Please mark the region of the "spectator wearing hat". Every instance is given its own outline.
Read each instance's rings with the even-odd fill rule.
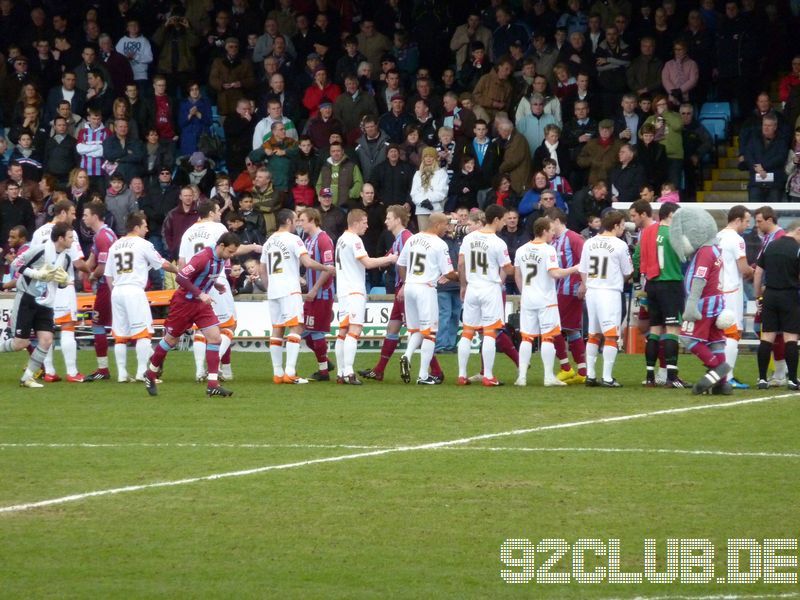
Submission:
[[[249,91],[255,87],[256,82],[251,62],[242,60],[239,55],[239,41],[234,37],[230,37],[225,40],[225,56],[214,59],[209,74],[209,84],[217,93],[217,102],[219,114],[226,117],[235,111],[238,100],[246,95]]]
[[[609,172],[616,164],[622,144],[620,140],[613,137],[614,122],[610,119],[602,119],[599,124],[599,135],[589,140],[584,146],[578,155],[576,162],[579,168],[588,169],[588,181],[590,185],[602,180],[607,180]]]
[[[329,145],[329,156],[322,166],[316,185],[318,196],[323,188],[331,188],[334,204],[340,207],[352,206],[358,202],[363,184],[363,178],[359,166],[345,154],[343,145],[339,142],[334,142]]]
[[[338,85],[329,81],[327,69],[322,66],[318,66],[314,72],[314,79],[312,84],[305,90],[302,102],[304,107],[308,110],[310,119],[315,118],[318,114],[320,105],[324,99],[333,102],[341,94],[341,90]]]
[[[318,195],[318,205],[316,208],[320,211],[321,219],[321,229],[326,232],[334,244],[346,229],[347,223],[346,213],[340,208],[333,204],[333,191],[329,188],[325,187],[320,189]]]
[[[390,105],[390,110],[382,115],[379,120],[379,126],[382,131],[386,133],[392,143],[399,144],[403,142],[404,136],[404,130],[407,125],[412,122],[412,117],[405,110],[405,98],[399,93],[392,97]]]
[[[2,94],[2,112],[9,121],[14,111],[15,104],[18,100],[23,87],[29,83],[33,84],[41,94],[45,90],[39,90],[40,83],[36,77],[29,71],[28,59],[21,55],[15,58],[12,63],[13,71],[6,76],[0,94]]]
[[[214,171],[214,163],[205,156],[203,152],[197,151],[187,158],[185,157],[178,161],[178,168],[175,179],[175,183],[180,186],[197,185],[204,196],[208,198],[215,183],[216,179],[216,175]]]
[[[343,134],[343,126],[341,122],[333,116],[333,104],[330,99],[323,97],[320,102],[318,116],[309,120],[307,126],[307,132],[310,137],[315,148],[322,150],[328,146],[331,134],[336,133]]]
[[[401,153],[398,144],[391,143],[387,146],[386,155],[386,160],[378,164],[370,173],[369,181],[373,184],[377,198],[387,206],[395,204],[406,205],[410,210],[409,195],[415,170],[411,164],[401,159]]]

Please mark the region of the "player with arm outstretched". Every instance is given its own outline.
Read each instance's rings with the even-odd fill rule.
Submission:
[[[202,331],[207,341],[206,350],[206,360],[208,367],[208,377],[206,395],[211,396],[229,396],[233,393],[220,386],[218,380],[220,333],[219,320],[212,308],[213,300],[208,292],[215,286],[219,292],[222,287],[217,280],[225,271],[226,264],[236,253],[240,245],[239,237],[227,231],[218,240],[214,248],[205,248],[193,256],[185,266],[180,269],[176,277],[176,283],[180,286],[172,297],[165,325],[165,335],[156,347],[145,375],[145,386],[151,396],[157,395],[156,377],[168,353],[176,344],[181,335],[195,326]]]
[[[219,237],[228,231],[221,221],[221,209],[217,203],[211,200],[198,201],[198,221],[190,226],[181,237],[178,259],[178,268],[182,267],[197,253],[205,248],[214,247]],[[222,337],[220,348],[220,379],[229,381],[233,379],[230,350],[236,327],[235,303],[228,279],[229,265],[226,265],[225,273],[217,280],[221,287],[219,291],[214,287],[208,292],[213,300],[212,308],[219,319]],[[201,331],[194,331],[193,352],[195,360],[195,379],[199,382],[206,382],[205,359],[206,341]],[[239,256],[261,251],[261,246],[257,244],[241,244],[235,255]]]
[[[408,372],[411,358],[417,348],[421,348],[421,357],[419,375],[416,384],[429,385],[441,384],[441,379],[429,375],[430,366],[434,353],[439,311],[436,285],[442,280],[458,281],[458,275],[453,269],[446,242],[440,237],[446,232],[450,218],[441,213],[431,213],[426,230],[412,236],[405,244],[397,262],[400,280],[404,281],[404,310],[408,331],[410,336],[406,351],[401,359],[401,376]],[[406,377],[402,378],[407,384]]]
[[[296,368],[304,319],[303,310],[303,300],[300,283],[300,266],[329,274],[335,271],[334,266],[322,264],[311,258],[301,238],[294,233],[297,217],[294,211],[283,208],[276,216],[278,229],[264,244],[260,261],[260,276],[266,287],[272,329],[270,337],[270,354],[273,366],[273,383],[278,384],[307,384],[308,380],[297,376]],[[283,360],[284,333],[288,328],[289,332],[286,341],[286,363],[284,369]]]
[[[365,274],[367,269],[380,268],[396,263],[398,257],[393,254],[377,258],[369,256],[360,237],[365,234],[368,226],[367,214],[362,209],[352,209],[347,216],[348,229],[338,239],[336,249],[336,273],[339,328],[335,345],[337,361],[337,383],[356,385],[362,384],[355,374],[354,365],[358,342],[363,328],[366,309],[366,295]]]
[[[565,269],[559,267],[558,252],[552,243],[555,234],[553,222],[547,217],[541,217],[534,222],[533,230],[535,238],[518,249],[515,258],[515,278],[518,288],[521,292],[520,315],[520,325],[522,340],[520,347],[520,361],[518,375],[515,385],[526,386],[527,370],[531,360],[533,341],[541,336],[541,357],[544,369],[544,385],[548,387],[568,385],[563,381],[557,378],[553,371],[556,355],[555,338],[561,335],[561,326],[557,295],[556,282],[577,272],[579,268],[577,264]]]

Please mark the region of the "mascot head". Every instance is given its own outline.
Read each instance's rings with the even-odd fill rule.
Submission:
[[[700,247],[714,244],[717,236],[717,226],[715,221],[709,213],[701,208],[693,206],[683,206],[673,214],[670,230],[670,243],[682,262],[689,260]]]

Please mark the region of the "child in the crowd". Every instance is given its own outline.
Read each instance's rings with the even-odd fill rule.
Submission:
[[[315,189],[310,184],[310,178],[308,172],[304,171],[298,171],[295,176],[295,184],[290,191],[296,208],[307,207],[313,207],[316,202],[316,196]]]
[[[233,262],[231,265],[230,277],[231,283],[231,290],[234,295],[238,294],[240,288],[245,284],[246,274],[242,265],[237,262]]]
[[[454,132],[452,128],[443,126],[438,129],[438,143],[435,147],[439,161],[439,166],[447,171],[449,184],[452,180],[454,171],[453,159],[456,146],[454,139]]]
[[[138,205],[131,190],[125,185],[125,181],[122,175],[116,173],[111,176],[109,187],[106,192],[104,201],[108,212],[113,213],[115,225],[113,229],[119,238],[127,234],[126,223],[128,215],[138,210]]]
[[[557,173],[557,162],[551,158],[543,159],[543,171],[547,177],[548,181],[548,188],[557,192],[567,201],[572,196],[573,191],[569,182],[565,177]]]
[[[266,240],[266,226],[265,219],[262,213],[254,209],[254,200],[251,194],[245,193],[241,198],[239,202],[241,215],[247,229],[259,234],[262,240]]]
[[[262,282],[259,271],[259,261],[254,258],[249,258],[244,262],[245,274],[243,279],[243,283],[238,289],[239,293],[248,294],[256,294],[266,292],[266,287],[265,282]]]
[[[475,172],[476,159],[468,155],[463,155],[461,159],[461,166],[460,171],[454,174],[450,183],[447,202],[445,206],[445,213],[451,213],[459,207],[464,207],[470,209],[478,207],[477,200],[477,194],[480,184],[480,180],[478,176]]]
[[[588,220],[588,226],[581,231],[581,235],[584,239],[588,239],[595,236],[600,233],[601,229],[601,218],[596,215],[591,215]]]
[[[661,187],[661,195],[657,201],[660,202],[667,202],[680,203],[680,194],[676,187],[671,182],[664,182]]]

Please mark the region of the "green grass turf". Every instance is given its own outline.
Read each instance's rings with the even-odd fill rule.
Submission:
[[[641,571],[643,538],[657,538],[662,559],[666,538],[710,538],[717,548],[716,575],[724,575],[727,538],[797,538],[799,457],[579,452],[580,447],[784,453],[800,453],[794,434],[800,424],[794,397],[761,403],[535,432],[479,441],[458,447],[395,453],[88,499],[0,515],[0,597],[56,597],[496,598],[621,598],[727,594],[740,597],[795,593],[797,585],[541,585],[507,585],[501,578],[500,546],[506,538],[621,539],[623,571]],[[542,388],[539,358],[534,356],[528,388],[456,388],[454,356],[442,360],[449,379],[439,387],[403,386],[393,359],[386,381],[357,388],[323,384],[274,387],[266,354],[235,353],[232,399],[207,399],[193,377],[191,354],[171,354],[158,398],[149,398],[141,384],[52,384],[39,391],[15,387],[25,356],[0,355],[0,507],[123,486],[174,480],[370,451],[342,446],[392,447],[430,443],[511,430],[779,394],[781,390],[741,392],[732,397],[693,396],[686,390],[642,390],[642,357],[620,357],[616,374],[624,389]],[[703,371],[694,357],[682,356],[683,376],[693,381]],[[737,370],[741,380],[754,380],[754,356],[744,355]],[[497,375],[511,384],[515,375],[506,358],[499,357]],[[93,355],[80,352],[82,371],[92,371]],[[358,357],[358,368],[371,367],[377,353]],[[314,370],[310,354],[301,355],[301,373]],[[570,563],[561,561],[553,571],[568,571]],[[551,453],[524,449],[561,448]]]

